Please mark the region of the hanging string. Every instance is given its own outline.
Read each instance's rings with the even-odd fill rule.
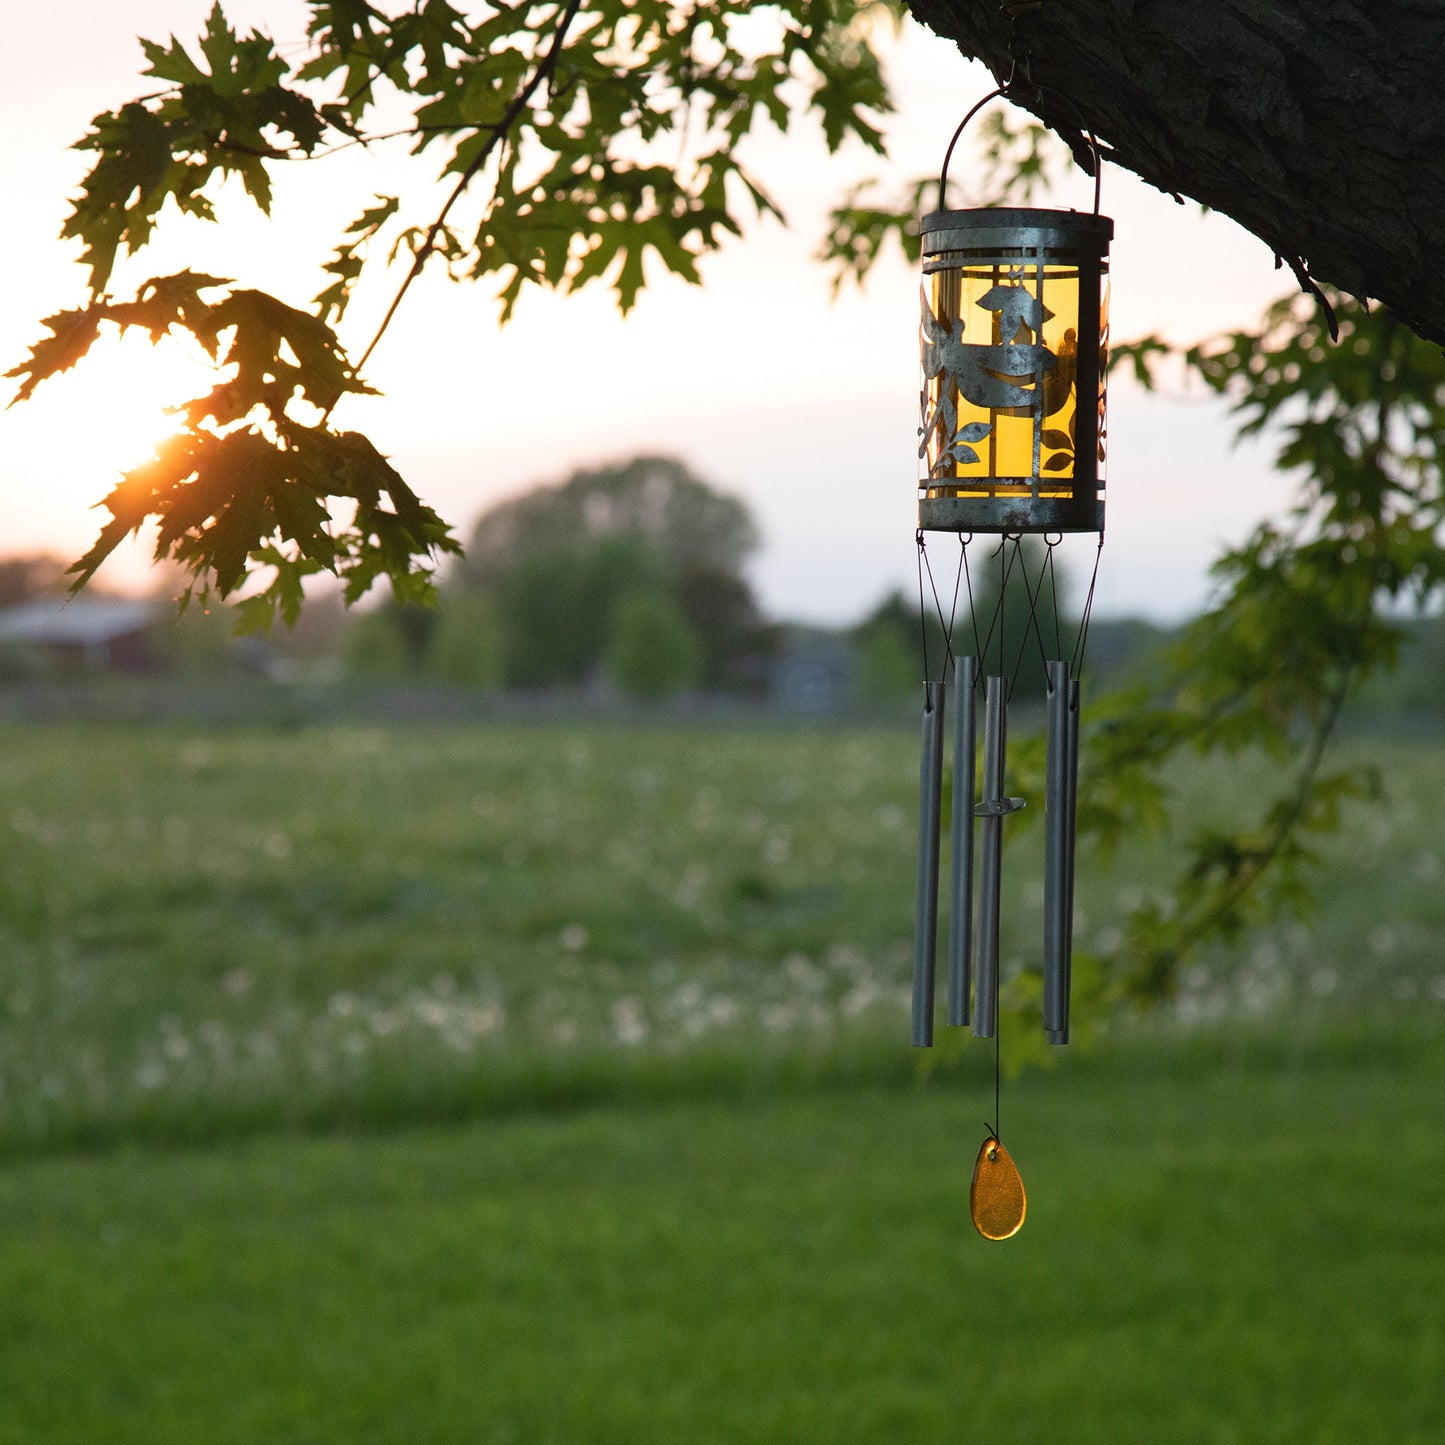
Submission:
[[[1079,633],[1071,665],[1072,675],[1076,678],[1081,676],[1087,638],[1105,534],[1101,529],[1090,583],[1082,615]]]
[[[928,689],[930,677],[926,615],[923,586],[923,573],[925,550],[924,534],[921,528],[916,531],[916,543],[918,555],[918,581],[921,646],[923,665],[925,697],[925,710],[928,710]]]
[[[929,583],[934,599],[936,612],[944,639],[946,653],[943,666],[945,675],[950,664],[954,663],[954,656],[951,645],[953,626],[952,613],[949,620],[945,622],[936,584],[926,550],[926,544],[922,539],[923,535],[920,528],[919,534],[919,551],[922,564],[927,571]]]
[[[1026,558],[1022,554],[1022,536],[1015,540],[1015,547],[1019,555],[1020,568],[1023,574],[1025,593],[1029,602],[1028,620],[1009,684],[1009,695],[1013,692],[1027,649],[1030,631],[1038,643],[1039,656],[1046,690],[1048,681],[1047,664],[1044,657],[1045,645],[1037,615],[1037,602],[1042,590],[1049,554],[1047,553],[1040,567],[1036,586],[1030,592]]]
[[[994,1069],[995,1099],[995,1113],[992,1133],[995,1139],[1001,1140],[1001,1049],[1002,1017],[996,1021],[994,1033],[995,1050]]]
[[[987,653],[992,643],[995,629],[999,632],[998,675],[1002,675],[1003,671],[1004,647],[1003,606],[1011,564],[1005,568],[1003,559],[1010,539],[1009,534],[1003,534],[999,549],[1001,578],[999,592],[988,627],[979,652],[981,668],[985,666]]]
[[[1004,559],[1007,548],[1008,537],[1006,533],[1000,544],[1000,582],[997,612],[999,623],[999,652],[1000,676],[1003,671],[1005,652],[1006,603],[1008,579],[1011,572],[1013,559],[1005,566]],[[994,1071],[995,1095],[995,1110],[994,1133],[997,1139],[1001,1113],[1001,1021],[995,1018],[994,1036],[995,1048]],[[998,982],[998,971],[996,967],[993,973],[995,989]],[[1000,788],[1006,790],[1006,781],[1000,778]],[[1017,538],[1014,559],[1018,554]]]
[[[966,541],[963,534],[959,533],[961,565],[966,583],[970,618],[975,644],[975,656],[979,658],[981,668],[983,660],[982,649],[979,639],[976,603],[972,585],[967,553],[968,545],[973,541],[973,533],[968,533]]]
[[[1045,534],[1046,560],[1048,569],[1055,639],[1055,656],[1061,659],[1063,655],[1059,607],[1059,589],[1054,560],[1054,550],[1062,541],[1062,532],[1056,541],[1050,541],[1049,534]]]
[[[957,625],[958,602],[964,567],[964,561],[963,548],[961,547],[960,558],[956,573],[947,631],[951,651],[951,639]],[[957,675],[957,661],[955,656],[954,663],[955,679]]]

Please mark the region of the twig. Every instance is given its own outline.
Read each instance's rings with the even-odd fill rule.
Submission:
[[[560,57],[566,33],[581,7],[581,0],[568,0],[549,50],[527,83],[513,100],[476,155],[463,172],[416,252],[412,264],[371,341],[356,364],[354,371],[360,372],[384,335],[412,284],[435,249],[450,210],[524,111],[537,90],[555,69]]]

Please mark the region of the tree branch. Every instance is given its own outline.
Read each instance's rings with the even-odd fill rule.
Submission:
[[[550,48],[528,82],[518,93],[477,154],[463,172],[416,252],[411,266],[372,339],[356,364],[356,371],[361,371],[384,335],[412,284],[433,252],[452,207],[485,164],[499,142],[503,140],[526,109],[537,90],[555,69],[561,54],[566,33],[581,7],[581,0],[569,0],[561,16]]]

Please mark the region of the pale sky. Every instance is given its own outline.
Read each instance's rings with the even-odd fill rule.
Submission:
[[[923,28],[911,25],[891,59],[895,99],[888,163],[857,153],[830,159],[816,136],[762,137],[751,148],[752,167],[790,216],[789,230],[767,222],[703,264],[704,289],[663,278],[624,322],[602,290],[560,299],[529,288],[511,325],[499,331],[492,286],[423,278],[367,369],[383,398],[357,403],[339,421],[367,431],[420,493],[465,534],[488,505],[580,466],[651,450],[679,454],[702,476],[748,501],[765,537],[752,577],[771,614],[832,624],[857,620],[892,586],[913,587],[918,278],[896,253],[835,302],[816,253],[828,203],[863,174],[902,180],[936,170],[952,127],[993,80]],[[37,319],[82,300],[78,246],[55,240],[87,158],[68,149],[95,113],[145,92],[137,34],[194,40],[210,0],[54,0],[7,14],[7,45],[0,55],[0,193],[6,196],[6,286],[0,296],[0,372],[19,361],[38,334]],[[1203,601],[1209,560],[1288,494],[1258,445],[1231,452],[1227,418],[1215,403],[1167,401],[1111,386],[1108,530],[1097,605],[1101,613],[1180,618]],[[106,514],[89,510],[166,428],[164,407],[210,385],[194,357],[139,341],[107,347],[0,418],[0,552],[51,550],[78,557]],[[1204,217],[1115,170],[1106,170],[1103,210],[1115,218],[1112,331],[1121,339],[1156,330],[1184,342],[1252,321],[1287,285],[1263,245],[1220,216]],[[379,192],[411,196],[414,220],[425,225],[435,206],[425,174],[399,144],[378,157],[359,152],[294,168],[268,224],[241,198],[222,208],[223,226],[181,222],[119,275],[112,289],[184,267],[235,278],[301,305],[320,288],[319,269],[342,227]],[[299,0],[233,0],[231,19],[293,41],[304,33]],[[359,353],[398,279],[393,275],[362,292],[343,326],[343,339]],[[143,585],[146,552],[133,548],[101,574],[111,585]],[[1048,204],[1091,207],[1092,183],[1076,172]],[[1081,568],[1093,541],[1073,543]]]

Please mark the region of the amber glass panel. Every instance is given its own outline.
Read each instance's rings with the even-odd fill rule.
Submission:
[[[996,1138],[990,1137],[983,1144],[976,1159],[970,1192],[970,1214],[978,1232],[986,1238],[996,1240],[1009,1238],[1021,1228],[1026,1214],[1026,1197],[1021,1177],[1008,1152]]]
[[[1043,496],[1071,496],[1073,491],[1079,280],[1076,266],[1023,264],[953,266],[933,272],[926,285],[923,324],[924,372],[921,481],[960,486],[959,495],[1027,495],[1029,485],[997,486],[995,478],[1041,478]]]

